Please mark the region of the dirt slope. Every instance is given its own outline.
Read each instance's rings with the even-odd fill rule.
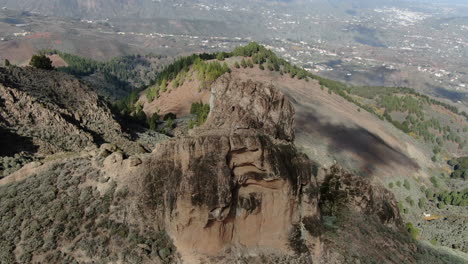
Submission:
[[[143,111],[149,116],[156,112],[160,115],[164,115],[168,113],[173,113],[180,117],[190,114],[191,104],[197,102],[209,103],[211,95],[209,89],[199,89],[199,82],[193,75],[190,81],[185,81],[183,84],[176,88],[172,88],[172,82],[168,83],[169,90],[163,93],[156,99],[149,103],[144,92],[141,93],[139,101],[143,106]]]

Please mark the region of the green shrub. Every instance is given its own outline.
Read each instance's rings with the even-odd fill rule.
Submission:
[[[437,178],[434,176],[433,175],[430,179],[431,182],[435,188],[439,188],[440,186],[440,185]]]
[[[419,232],[421,231],[415,227],[414,227],[412,223],[407,223],[406,226],[406,228],[411,237],[416,240],[419,236]]]
[[[399,209],[400,212],[403,212],[404,208],[404,206],[402,202],[398,202],[397,205]]]
[[[410,190],[410,185],[409,181],[405,179],[404,182],[403,186],[408,190]]]
[[[175,114],[171,112],[170,112],[166,114],[165,114],[163,118],[164,121],[167,121],[169,119],[175,120],[177,118],[176,114]]]
[[[393,182],[390,182],[389,184],[389,188],[393,188],[394,186]]]
[[[406,197],[405,201],[413,207],[414,205],[414,200],[409,196],[407,197]]]
[[[172,118],[168,118],[166,121],[166,127],[169,129],[173,129],[175,126],[174,120]]]
[[[244,58],[242,58],[241,63],[242,68],[246,68],[247,66],[247,64]]]
[[[225,58],[225,53],[223,52],[219,52],[216,57],[217,60],[223,61]]]
[[[192,104],[190,113],[194,115],[195,115],[195,119],[193,120],[189,123],[189,127],[190,129],[196,126],[199,126],[203,124],[206,120],[208,116],[210,111],[210,107],[209,104],[204,104],[201,102],[197,103]]]
[[[147,122],[150,129],[156,131],[158,122],[159,120],[159,115],[156,113],[155,113],[149,118],[148,118]]]
[[[47,56],[43,55],[33,55],[30,61],[29,65],[36,68],[41,69],[48,70],[52,70],[55,68],[52,66],[52,62]]]
[[[418,204],[419,208],[424,209],[426,206],[426,200],[425,198],[421,198],[418,200]]]
[[[468,179],[468,157],[461,157],[455,159],[449,160],[448,164],[451,166],[453,166],[453,171],[450,176],[452,178],[457,178]]]
[[[432,200],[434,196],[434,192],[430,189],[427,189],[425,193],[426,194],[426,198],[429,200]]]

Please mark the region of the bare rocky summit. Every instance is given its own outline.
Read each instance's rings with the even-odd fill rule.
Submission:
[[[289,253],[288,238],[293,224],[299,222],[301,214],[317,215],[317,197],[311,198],[308,212],[300,212],[307,207],[299,208],[303,188],[316,188],[310,160],[296,150],[292,142],[293,136],[293,121],[294,110],[285,97],[275,88],[251,81],[245,82],[223,77],[212,88],[212,111],[204,125],[194,130],[187,136],[170,140],[159,145],[148,160],[148,171],[143,179],[141,187],[144,191],[142,199],[148,207],[154,210],[164,210],[167,221],[168,232],[173,236],[175,244],[184,259],[189,262],[194,258],[202,256],[212,257],[223,254],[224,250],[240,250],[244,254],[253,250],[258,254],[262,252],[266,254],[273,249]],[[158,191],[161,187],[165,192]]]

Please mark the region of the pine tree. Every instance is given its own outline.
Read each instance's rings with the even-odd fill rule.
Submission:
[[[148,122],[147,120],[150,129],[156,131],[157,127],[157,123],[159,119],[159,115],[156,113],[154,113],[149,119],[148,117]]]
[[[43,55],[33,55],[29,64],[31,66],[40,69],[49,70],[53,70],[54,68],[52,65],[52,61],[47,56]]]
[[[161,83],[160,90],[161,92],[165,92],[167,87],[167,81],[168,80],[164,79],[163,80]]]
[[[4,63],[5,67],[10,67],[11,65],[10,61],[7,59],[6,58]]]
[[[225,57],[225,56],[224,52],[219,52],[216,57],[217,60],[223,61]]]

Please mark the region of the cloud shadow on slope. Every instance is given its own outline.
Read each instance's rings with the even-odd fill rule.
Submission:
[[[329,140],[328,150],[331,152],[343,152],[347,151],[353,153],[359,157],[371,174],[375,172],[376,167],[381,166],[387,166],[392,164],[396,164],[414,169],[419,169],[419,165],[409,157],[401,151],[391,146],[380,137],[361,127],[348,127],[344,125],[336,125],[323,120],[313,109],[306,107],[307,111],[296,111],[296,129],[308,133],[316,133]],[[299,106],[299,108],[304,108],[304,106]]]

